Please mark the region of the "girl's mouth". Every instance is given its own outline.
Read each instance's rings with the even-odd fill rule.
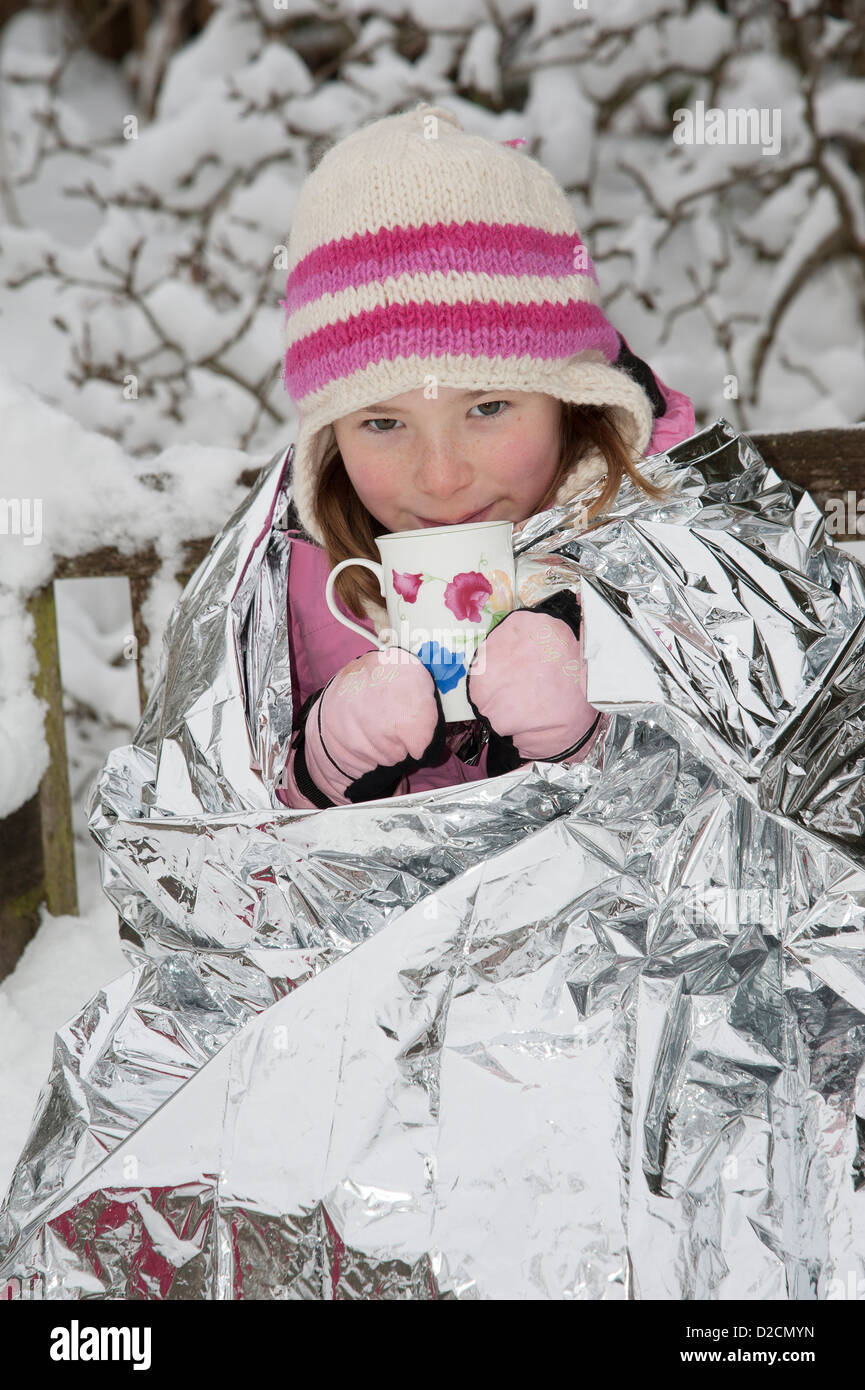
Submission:
[[[417,517],[422,527],[430,527],[465,524],[484,521],[495,504],[491,503],[482,510],[459,518],[431,520],[421,517]]]

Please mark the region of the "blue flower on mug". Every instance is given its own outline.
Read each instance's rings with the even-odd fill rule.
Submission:
[[[465,654],[451,651],[435,641],[427,641],[418,649],[417,656],[432,675],[439,690],[446,693],[456,687],[462,679],[466,670]]]

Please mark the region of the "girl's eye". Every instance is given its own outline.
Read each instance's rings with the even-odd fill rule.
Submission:
[[[388,433],[393,432],[392,427],[399,425],[399,421],[390,417],[372,417],[362,423],[362,428],[373,433]],[[471,408],[482,411],[482,418],[498,418],[506,409],[510,408],[510,403],[504,400],[498,400],[487,402],[481,402]]]
[[[374,425],[383,424],[386,426],[395,425],[400,423],[394,419],[387,417],[376,417],[364,422],[364,428]],[[382,430],[374,429],[369,432],[382,433],[393,432],[387,428]]]

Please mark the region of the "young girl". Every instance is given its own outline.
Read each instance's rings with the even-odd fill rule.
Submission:
[[[652,496],[661,495],[639,472],[636,463],[695,432],[693,404],[658,380],[609,322],[600,307],[597,277],[561,187],[538,163],[511,146],[466,133],[451,112],[424,104],[365,126],[333,147],[302,186],[290,235],[284,382],[301,414],[292,473],[294,505],[303,530],[292,531],[288,599],[295,716],[292,746],[280,797],[290,808],[327,808],[494,776],[534,759],[571,762],[586,757],[604,722],[586,699],[579,603],[570,589],[508,615],[489,634],[469,670],[467,694],[478,719],[445,726],[435,680],[418,658],[404,651],[385,663],[378,648],[338,623],[324,602],[328,571],[349,555],[380,559],[373,539],[386,532],[477,520],[523,520],[570,499],[594,479],[606,481],[588,515],[610,507],[625,474]],[[373,634],[388,625],[374,575],[354,566],[336,580],[338,607]]]

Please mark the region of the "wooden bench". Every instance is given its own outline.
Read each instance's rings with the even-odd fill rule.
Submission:
[[[34,618],[38,673],[35,690],[47,703],[45,731],[51,761],[36,794],[0,825],[0,979],[10,972],[38,926],[40,904],[44,902],[52,915],[77,914],[77,894],[61,680],[53,583],[62,579],[122,576],[129,580],[133,628],[139,654],[149,643],[142,612],[159,560],[154,548],[129,556],[108,545],[83,556],[58,561],[51,582],[32,596],[28,605]],[[834,541],[865,539],[865,427],[842,429],[752,435],[764,458],[781,476],[807,489],[826,514],[830,498],[844,502],[845,522],[831,531]],[[209,550],[213,538],[188,540],[178,581],[184,585]],[[144,708],[147,694],[138,661],[139,707]],[[862,499],[862,535],[856,532],[856,505]],[[250,469],[240,477],[243,485],[250,486],[258,473]],[[845,505],[850,492],[854,493],[854,508]],[[837,506],[828,513],[836,521]]]

